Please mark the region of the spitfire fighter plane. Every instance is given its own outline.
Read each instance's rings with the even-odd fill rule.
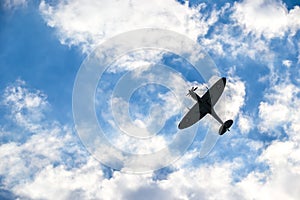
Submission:
[[[195,91],[197,88],[192,87],[189,91],[187,95],[187,96],[191,96],[197,103],[193,106],[183,118],[180,122],[178,126],[179,129],[183,129],[187,128],[191,126],[200,120],[207,114],[211,114],[221,125],[221,126],[219,130],[219,135],[223,135],[227,130],[230,131],[229,129],[233,123],[233,120],[228,120],[224,122],[220,119],[220,118],[216,113],[214,109],[214,106],[217,102],[224,90],[224,88],[226,84],[226,78],[224,77],[220,79],[201,97],[199,97],[197,93]]]

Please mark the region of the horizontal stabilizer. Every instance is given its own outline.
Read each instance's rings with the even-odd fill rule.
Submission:
[[[219,135],[223,135],[228,129],[229,131],[229,129],[232,125],[233,124],[233,120],[228,120],[224,123],[223,124],[220,128],[219,131]]]

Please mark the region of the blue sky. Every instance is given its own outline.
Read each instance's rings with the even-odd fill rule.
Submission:
[[[299,185],[300,175],[300,118],[298,112],[300,105],[300,3],[296,1],[263,0],[225,1],[152,1],[114,1],[75,0],[57,1],[3,0],[0,5],[0,92],[0,199],[123,199],[220,199],[297,199],[300,195]],[[205,50],[207,57],[212,60],[218,71],[215,75],[227,77],[227,84],[223,96],[215,108],[223,120],[231,118],[235,121],[231,131],[220,137],[214,133],[216,122],[209,116],[199,123],[199,130],[177,131],[177,124],[183,115],[194,102],[184,95],[190,87],[197,85],[199,95],[204,94],[207,86],[211,86],[216,77],[210,78],[201,77],[189,62],[182,58],[185,52],[190,52],[189,47],[177,48],[177,52],[165,52],[158,48],[137,50],[118,57],[104,72],[98,83],[93,104],[88,104],[87,108],[96,110],[97,118],[109,145],[98,143],[96,132],[91,135],[97,139],[89,138],[98,153],[93,152],[79,133],[73,118],[72,95],[78,71],[83,68],[97,51],[101,51],[103,43],[113,41],[113,36],[143,28],[158,28],[181,34]],[[200,153],[206,136],[210,138],[212,144],[217,143],[207,156],[201,158]],[[163,153],[142,162],[129,154],[154,154],[163,149]],[[144,173],[130,173],[144,164],[145,169],[154,169]],[[181,150],[195,132],[195,137],[186,152]],[[87,93],[83,90],[78,100],[84,102]],[[128,40],[127,46],[134,45],[138,40]],[[212,65],[208,64],[201,69],[212,70]],[[99,69],[106,66],[100,62]],[[190,56],[191,64],[195,57]],[[131,136],[148,136],[143,138]],[[180,151],[180,159],[176,151]]]

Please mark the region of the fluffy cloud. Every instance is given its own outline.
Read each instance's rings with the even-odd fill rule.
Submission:
[[[52,6],[43,1],[40,3],[40,10],[48,26],[55,28],[62,44],[80,46],[84,52],[89,52],[98,44],[113,36],[128,31],[141,28],[158,28],[171,30],[186,35],[196,41],[198,36],[206,34],[210,25],[214,24],[218,18],[219,12],[214,11],[209,15],[201,15],[199,10],[204,7],[204,3],[195,8],[188,7],[188,3],[182,4],[172,0],[161,1],[157,0],[149,2],[136,0],[132,1],[119,1],[115,0],[111,1],[103,0],[104,1],[82,0],[67,0]]]
[[[297,199],[299,192],[298,188],[299,180],[299,138],[291,137],[292,141],[274,141],[257,159],[270,167],[266,174],[256,169],[238,182],[234,181],[233,174],[244,164],[237,158],[231,162],[223,161],[217,161],[210,164],[203,164],[199,166],[187,166],[185,162],[193,160],[199,153],[190,151],[176,164],[175,168],[162,179],[155,180],[152,173],[142,175],[113,172],[109,178],[98,162],[79,148],[79,143],[74,142],[74,137],[68,128],[57,123],[50,123],[43,121],[29,121],[35,123],[43,125],[48,124],[43,130],[39,129],[25,141],[20,143],[15,142],[5,143],[0,146],[1,156],[0,173],[2,177],[2,184],[9,190],[20,197],[36,199],[51,199],[55,198],[62,199],[80,199],[84,198],[91,199],[136,199],[145,198],[182,199],[217,198],[221,195],[225,199],[262,199],[279,197],[293,199]],[[39,92],[26,88],[24,81],[21,85],[17,86],[23,93],[15,93],[14,86],[9,86],[10,90],[3,96],[7,99],[3,102],[11,102],[8,107],[13,110],[14,101],[17,108],[32,107],[43,109],[40,105],[47,103],[46,99],[34,100]],[[241,85],[241,81],[235,78],[231,84]],[[240,98],[232,101],[242,106]],[[257,149],[255,142],[250,141],[249,145]],[[26,96],[30,97],[31,101],[24,101]],[[271,99],[274,95],[270,94],[266,95]],[[285,183],[293,181],[293,185]],[[243,94],[242,90],[236,94]],[[30,111],[26,117],[30,118]],[[282,97],[275,95],[277,99]],[[23,98],[15,98],[16,95]],[[12,118],[15,123],[19,122]],[[291,129],[297,126],[290,126]]]
[[[32,91],[25,87],[25,82],[21,80],[17,80],[14,84],[12,84],[5,89],[2,104],[6,105],[9,109],[10,113],[9,114],[10,118],[14,120],[19,126],[23,126],[27,130],[31,131],[35,131],[38,129],[43,128],[36,122],[40,122],[44,117],[44,111],[46,111],[48,107],[48,102],[47,104],[46,98],[47,98],[45,94],[38,90]]]
[[[25,81],[20,80],[5,89],[3,101],[7,107],[10,114],[25,113],[28,121],[15,120],[14,115],[9,115],[11,120],[22,129],[33,132],[27,136],[25,141],[4,143],[0,147],[2,153],[0,157],[1,162],[0,171],[5,188],[13,192],[20,197],[38,199],[42,198],[47,199],[57,198],[61,199],[82,198],[114,199],[131,198],[138,198],[147,194],[149,198],[155,197],[159,198],[172,199],[180,197],[185,198],[192,198],[196,199],[204,194],[206,197],[217,195],[216,191],[220,190],[224,185],[231,188],[230,181],[230,164],[225,164],[199,168],[184,168],[173,173],[165,180],[153,180],[153,174],[139,175],[124,174],[120,172],[113,173],[111,178],[107,179],[99,163],[94,159],[85,153],[80,147],[71,131],[67,126],[63,126],[58,123],[46,120],[45,106],[49,106],[45,94],[38,90],[27,89]],[[39,113],[42,117],[37,120],[28,120],[34,117],[35,113]],[[210,180],[219,180],[209,184],[208,185],[207,178],[213,178]],[[225,196],[231,197],[231,194],[223,190]],[[24,110],[32,109],[35,111],[24,112]],[[29,129],[26,127],[38,127],[34,129]],[[179,80],[174,79],[174,84]],[[168,100],[169,96],[163,96]],[[185,158],[182,160],[189,160],[189,158]],[[185,156],[190,157],[189,153]]]
[[[10,133],[3,135],[1,130],[1,136],[9,138],[1,142],[0,150],[1,152],[0,158],[1,162],[0,167],[0,174],[2,178],[2,184],[8,189],[22,196],[28,196],[24,192],[20,192],[19,189],[24,187],[27,183],[32,181],[32,177],[35,177],[43,168],[62,164],[66,167],[83,163],[87,160],[82,156],[87,153],[78,146],[79,142],[74,136],[70,127],[62,125],[55,121],[49,121],[45,119],[46,109],[49,105],[46,99],[46,95],[38,90],[27,89],[25,81],[18,80],[6,88],[4,93],[2,102],[6,107],[9,114],[7,117],[15,128],[9,129],[5,125],[2,129]],[[71,157],[76,153],[76,159]]]
[[[239,113],[238,121],[238,125],[239,129],[241,132],[242,133],[248,133],[253,127],[253,121],[251,117],[247,115],[241,113],[240,115]]]
[[[265,0],[264,1],[256,0],[246,0],[242,2],[236,2],[234,5],[234,12],[233,17],[244,30],[247,33],[254,34],[258,36],[263,36],[269,39],[276,37],[282,37],[287,33],[293,36],[300,27],[300,7],[296,6],[292,9],[289,12],[283,2],[274,0],[269,1]]]
[[[229,56],[234,58],[239,55],[248,56],[252,59],[262,60],[268,62],[274,59],[274,53],[269,47],[271,38],[287,36],[293,37],[300,27],[300,9],[298,5],[288,11],[285,4],[280,1],[270,0],[272,1],[248,1],[236,2],[232,5],[229,3],[224,4],[220,9],[212,8],[209,13],[204,10],[208,7],[203,3],[196,7],[188,7],[188,3],[182,4],[172,0],[162,1],[152,1],[151,4],[141,1],[98,1],[68,0],[55,5],[51,5],[42,0],[40,6],[40,10],[48,26],[55,28],[58,36],[62,44],[78,46],[86,53],[91,51],[100,43],[120,33],[140,28],[147,28],[152,27],[166,29],[181,33],[195,40],[200,39],[201,45],[219,55],[224,56]],[[220,22],[220,18],[230,20],[231,24]]]
[[[240,184],[246,194],[251,196],[256,199],[277,198],[292,199],[296,199],[300,196],[300,191],[298,187],[300,175],[299,168],[300,170],[300,149],[299,145],[300,139],[299,135],[300,125],[300,120],[298,112],[298,109],[300,105],[299,92],[300,92],[299,87],[290,82],[288,76],[276,85],[271,85],[269,90],[266,92],[264,101],[260,103],[259,110],[259,129],[264,133],[274,136],[286,136],[286,139],[282,140],[273,140],[270,144],[262,153],[259,157],[258,160],[267,164],[269,168],[268,173],[263,173],[256,171],[248,175]],[[250,194],[255,191],[260,191],[256,195]]]
[[[289,136],[294,136],[298,130],[300,118],[297,112],[300,104],[300,100],[298,96],[300,91],[299,87],[293,84],[287,79],[279,84],[273,85],[270,89],[265,95],[265,101],[260,102],[259,111],[259,116],[261,121],[259,125],[261,131],[266,132],[270,132],[278,130],[278,127],[282,127]]]
[[[152,174],[140,175],[136,175],[124,174],[120,172],[115,172],[111,178],[107,179],[98,161],[87,155],[78,148],[79,143],[74,142],[74,137],[70,132],[70,128],[62,126],[57,123],[50,123],[46,120],[32,121],[21,121],[15,120],[12,115],[11,118],[15,124],[21,123],[22,128],[28,127],[27,122],[32,126],[36,123],[44,128],[30,129],[33,133],[24,142],[11,142],[0,145],[1,155],[0,173],[4,187],[20,197],[34,199],[80,199],[84,198],[91,199],[95,198],[100,199],[113,199],[136,198],[142,197],[149,198],[153,197],[170,199],[175,198],[179,194],[188,197],[191,192],[198,192],[194,189],[188,191],[187,188],[191,189],[189,183],[196,180],[201,174],[221,176],[223,168],[219,167],[220,173],[213,173],[212,168],[208,174],[205,170],[200,172],[197,177],[187,171],[180,171],[172,176],[171,181],[153,181]],[[29,120],[36,111],[43,114],[44,110],[42,105],[48,104],[45,97],[40,91],[28,89],[24,81],[17,81],[17,83],[13,84],[6,88],[4,98],[7,107],[16,114],[24,109],[34,108],[35,112],[28,112],[26,116]],[[178,180],[184,181],[183,183],[174,187]],[[86,158],[81,157],[80,154],[85,154]],[[202,182],[206,180],[202,176]],[[37,98],[42,96],[45,98]],[[219,186],[221,186],[219,179]]]
[[[65,165],[60,165],[55,167],[52,165],[48,165],[42,168],[41,168],[39,172],[35,174],[34,180],[30,180],[22,184],[18,185],[13,189],[18,195],[29,198],[34,199],[93,199],[102,197],[102,200],[104,195],[100,193],[104,177],[104,175],[100,167],[98,162],[93,159],[91,159],[80,168],[67,169]]]
[[[208,34],[203,37],[198,37],[202,44],[211,53],[224,57],[229,60],[234,60],[239,63],[239,58],[243,58],[247,57],[267,66],[272,70],[274,60],[276,60],[277,53],[271,40],[277,38],[292,46],[298,46],[292,43],[293,38],[297,38],[297,32],[300,28],[300,7],[296,6],[290,10],[287,9],[285,4],[278,0],[265,1],[253,0],[255,1],[246,0],[237,2],[229,6],[223,5],[223,15],[218,19],[224,19],[224,21],[218,20],[214,25]],[[296,54],[299,53],[294,48],[288,51],[290,51]]]
[[[299,184],[300,176],[300,171],[299,173],[300,166],[299,141],[292,140],[290,141],[275,141],[259,156],[259,160],[268,164],[269,170],[263,173],[264,172],[255,171],[251,173],[239,183],[237,185],[243,191],[243,195],[247,197],[247,199],[273,199],[277,198],[292,199],[296,199],[299,197],[300,193],[299,187],[296,186]]]
[[[229,199],[236,197],[236,192],[230,181],[230,167],[234,169],[235,165],[225,164],[218,165],[208,167],[183,169],[171,173],[166,180],[160,180],[154,181],[149,175],[137,176],[116,174],[114,178],[109,181],[109,185],[105,189],[117,188],[116,187],[121,185],[119,193],[115,193],[110,199],[151,199],[155,198],[160,199],[199,199],[218,198],[221,194],[222,198]]]
[[[273,60],[274,56],[274,52],[269,49],[269,45],[268,41],[255,37],[244,34],[239,31],[242,29],[239,25],[218,24],[215,29],[213,33],[209,37],[200,38],[202,45],[208,50],[216,55],[232,59],[235,59],[239,56],[248,57],[254,60],[267,61]]]

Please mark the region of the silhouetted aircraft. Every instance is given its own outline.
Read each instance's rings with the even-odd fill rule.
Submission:
[[[220,97],[224,90],[224,88],[226,84],[226,78],[224,77],[220,79],[200,98],[197,93],[195,93],[196,88],[192,87],[189,91],[187,95],[191,96],[193,99],[197,101],[197,102],[188,112],[183,118],[180,122],[178,126],[179,129],[183,129],[187,128],[191,126],[200,120],[207,114],[211,114],[221,125],[219,132],[220,135],[223,135],[227,130],[230,131],[229,129],[232,125],[233,124],[233,120],[228,120],[224,123],[216,113],[214,109],[214,106]]]

